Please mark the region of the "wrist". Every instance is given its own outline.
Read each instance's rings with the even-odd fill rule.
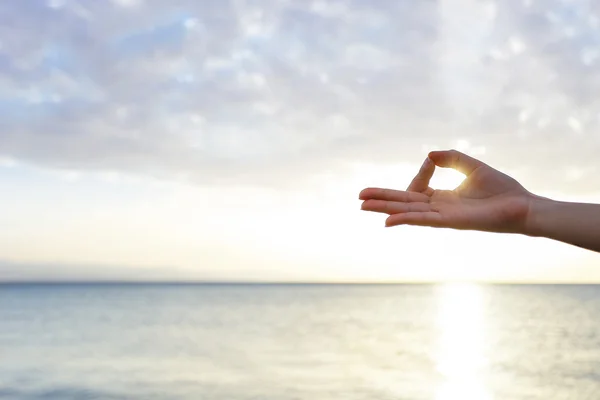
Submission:
[[[529,200],[528,210],[523,227],[524,228],[522,233],[528,236],[539,237],[544,236],[543,223],[554,201],[550,199],[531,194]]]

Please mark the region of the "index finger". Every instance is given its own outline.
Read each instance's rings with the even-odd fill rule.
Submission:
[[[389,189],[375,188],[368,188],[361,191],[359,195],[359,200],[366,200],[373,199],[390,201],[401,202],[423,202],[428,203],[430,199],[426,194],[421,193],[409,191],[402,191]]]
[[[407,191],[420,192],[424,192],[429,186],[430,181],[434,173],[435,169],[435,165],[433,161],[429,158],[426,158],[419,171],[410,184],[407,189]]]

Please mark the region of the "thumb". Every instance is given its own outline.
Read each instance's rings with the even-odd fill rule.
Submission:
[[[455,150],[450,150],[446,151],[433,151],[429,153],[429,158],[438,166],[448,168],[452,168],[468,176],[470,174],[478,168],[486,165],[486,164],[474,158]]]

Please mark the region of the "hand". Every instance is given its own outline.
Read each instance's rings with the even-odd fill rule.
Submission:
[[[454,150],[431,152],[419,171],[406,191],[375,188],[367,188],[360,192],[359,199],[363,200],[362,210],[378,212],[389,214],[385,226],[412,225],[498,232],[523,233],[528,215],[531,200],[535,197],[514,179],[473,158]],[[460,186],[453,190],[434,190],[428,186],[436,166],[454,168],[467,176]]]

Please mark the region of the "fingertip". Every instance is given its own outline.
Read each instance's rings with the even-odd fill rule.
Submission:
[[[439,153],[437,152],[430,152],[428,155],[427,159],[431,160],[432,164],[437,165],[439,161]]]
[[[441,158],[447,152],[445,151],[430,151],[427,158],[435,162],[437,160]]]
[[[435,165],[433,161],[430,157],[427,157],[424,161],[421,167],[421,171],[425,171],[429,170],[433,167],[435,167]]]
[[[443,167],[450,167],[454,164],[453,158],[455,158],[456,150],[443,150],[439,151],[434,151],[430,152],[428,156],[433,162],[436,166]]]
[[[359,194],[359,200],[366,200],[371,199],[374,195],[375,188],[370,187],[362,190]]]

